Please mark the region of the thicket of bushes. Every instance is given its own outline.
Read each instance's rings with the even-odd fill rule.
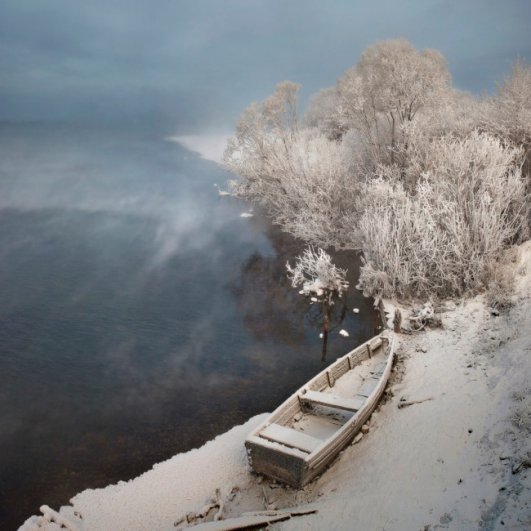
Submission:
[[[237,195],[261,203],[284,229],[312,244],[361,249],[364,257],[359,286],[370,296],[424,297],[459,295],[485,287],[495,275],[493,266],[505,248],[528,237],[531,143],[531,68],[517,61],[510,76],[499,86],[497,95],[481,100],[452,88],[443,56],[432,50],[419,52],[404,40],[382,42],[364,52],[358,64],[346,72],[335,86],[320,92],[312,100],[300,126],[296,110],[298,85],[287,81],[278,85],[273,96],[246,109],[225,154],[226,167],[241,177],[231,185]]]

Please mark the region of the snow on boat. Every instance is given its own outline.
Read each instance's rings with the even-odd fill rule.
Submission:
[[[394,337],[387,331],[373,338],[337,360],[307,383],[289,398],[247,437],[245,444],[250,464],[256,472],[298,488],[302,487],[323,471],[339,452],[356,434],[374,410],[385,389],[392,367],[394,352]]]

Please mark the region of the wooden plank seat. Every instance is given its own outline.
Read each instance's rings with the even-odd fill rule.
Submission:
[[[277,424],[271,424],[261,431],[260,431],[259,436],[271,441],[280,443],[286,446],[299,449],[307,453],[310,453],[322,444],[322,440],[293,429]]]
[[[364,400],[360,398],[345,398],[333,394],[309,390],[304,394],[298,395],[302,403],[317,404],[333,408],[349,411],[356,412],[362,407]]]

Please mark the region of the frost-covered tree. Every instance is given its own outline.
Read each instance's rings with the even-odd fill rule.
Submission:
[[[339,102],[339,94],[337,86],[322,89],[310,98],[309,104],[304,115],[304,125],[307,127],[314,127],[319,129],[329,139],[339,141],[348,130],[347,121],[341,119],[338,112]]]
[[[327,341],[330,328],[330,320],[331,308],[334,304],[334,299],[341,298],[343,293],[348,287],[346,276],[347,271],[333,264],[331,256],[322,249],[310,246],[297,258],[293,267],[287,261],[286,266],[289,278],[294,288],[301,288],[299,293],[311,298],[311,301],[322,305],[323,320],[322,325],[323,349],[323,360],[326,355]]]
[[[452,135],[433,140],[422,161],[412,161],[413,166],[422,169],[415,192],[411,194],[405,189],[397,168],[382,168],[379,178],[367,184],[365,192],[367,208],[359,223],[365,260],[359,283],[366,293],[376,296],[419,296],[424,297],[458,295],[475,290],[489,283],[488,266],[502,251],[519,238],[525,237],[527,211],[529,207],[520,167],[521,149],[505,146],[500,140],[488,134],[474,132],[465,138],[458,138]]]
[[[230,138],[224,157],[229,165],[236,159],[245,154],[255,155],[257,159],[267,155],[268,140],[272,138],[284,140],[295,133],[298,128],[297,105],[297,95],[301,85],[289,81],[285,81],[276,85],[274,93],[262,102],[254,103],[247,107],[237,123],[235,137]]]
[[[320,245],[342,245],[346,239],[349,224],[343,221],[352,217],[355,207],[359,202],[356,183],[349,171],[348,154],[342,144],[330,140],[321,132],[314,128],[299,130],[293,126],[295,119],[291,119],[287,122],[270,117],[291,116],[292,104],[288,105],[288,98],[284,90],[280,92],[277,87],[277,93],[262,104],[254,104],[245,111],[238,125],[236,137],[229,144],[224,158],[226,167],[241,178],[229,184],[235,195],[258,203],[264,206],[275,222],[294,235],[306,241]],[[294,89],[286,93],[291,97]]]
[[[400,161],[400,171],[403,184],[408,191],[414,193],[418,182],[426,171],[432,166],[433,142],[450,134],[455,138],[465,138],[475,130],[481,122],[482,109],[481,102],[468,93],[452,89],[447,92],[444,99],[438,105],[425,108],[418,114],[414,120],[403,125],[401,129],[402,141],[396,147],[396,160]],[[381,174],[381,168],[376,172]]]
[[[294,268],[287,261],[286,268],[288,272],[288,276],[294,288],[301,287],[301,294],[317,297],[321,299],[326,299],[333,293],[340,295],[348,288],[348,282],[346,282],[346,270],[339,268],[333,264],[331,256],[322,249],[309,246],[302,254],[296,258]]]
[[[511,74],[499,85],[497,95],[489,101],[489,115],[487,119],[487,126],[494,132],[511,140],[514,144],[531,147],[531,67],[519,59],[513,66]]]
[[[346,71],[338,81],[335,92],[328,91],[316,96],[318,102],[326,100],[325,116],[320,115],[317,124],[328,135],[333,131],[336,138],[343,136],[347,130],[356,130],[363,141],[360,147],[364,149],[365,171],[380,163],[400,163],[398,152],[403,153],[408,144],[405,130],[420,114],[448,104],[450,90],[450,76],[443,56],[435,50],[418,51],[404,39],[380,42],[364,51],[357,65]],[[313,115],[318,114],[312,109]]]
[[[241,178],[231,185],[237,195],[264,205],[276,223],[295,236],[320,247],[363,248],[365,259],[360,282],[367,294],[409,296],[460,295],[488,284],[489,265],[509,245],[526,236],[529,197],[522,174],[531,182],[531,69],[519,61],[493,98],[482,100],[452,88],[444,57],[434,50],[417,51],[409,42],[401,39],[379,43],[365,50],[356,66],[346,71],[334,87],[323,90],[312,98],[301,128],[296,113],[297,84],[281,83],[271,97],[246,109],[239,123],[235,138],[230,142],[225,159],[228,168]]]
[[[484,127],[489,131],[517,146],[521,146],[524,150],[524,174],[529,178],[528,186],[531,191],[531,67],[522,60],[518,60],[513,66],[511,74],[499,85],[497,94],[486,102],[485,109]]]
[[[275,93],[261,103],[255,103],[246,109],[237,125],[235,137],[230,140],[224,159],[227,168],[241,179],[230,184],[235,195],[264,205],[275,222],[294,235],[315,245],[357,247],[359,243],[353,236],[352,227],[363,208],[359,192],[361,182],[380,164],[400,163],[402,168],[416,138],[427,142],[431,135],[420,135],[421,127],[415,127],[422,109],[424,124],[434,122],[432,109],[450,106],[449,76],[442,56],[433,50],[419,52],[405,40],[381,42],[365,51],[358,65],[345,73],[336,86],[322,91],[315,96],[305,116],[305,128],[300,130],[296,110],[298,85],[288,81],[277,85]]]
[[[412,121],[422,107],[437,105],[449,87],[450,77],[444,57],[438,51],[429,49],[420,52],[404,39],[380,42],[364,51],[357,66],[358,72],[362,80],[363,94],[367,104],[377,112],[384,115],[394,137],[401,125]]]
[[[277,85],[274,93],[262,102],[252,104],[245,109],[237,124],[235,136],[229,140],[224,156],[224,163],[229,170],[244,178],[250,193],[258,192],[258,187],[263,186],[267,189],[278,185],[278,176],[272,171],[279,157],[285,157],[289,151],[292,140],[298,129],[297,118],[297,94],[300,86],[290,81],[286,81]],[[258,193],[256,197],[262,195]]]

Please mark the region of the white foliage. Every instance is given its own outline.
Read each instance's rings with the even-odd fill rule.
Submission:
[[[243,178],[231,183],[231,187],[235,195],[260,203],[265,206],[275,222],[300,239],[319,245],[343,245],[349,238],[349,224],[344,221],[353,217],[359,198],[357,182],[350,173],[348,159],[350,155],[343,144],[331,141],[316,129],[306,129],[284,136],[271,133],[262,134],[259,154],[254,150],[244,150],[238,157],[228,158],[226,162],[229,169]]]
[[[484,125],[492,132],[510,140],[517,145],[525,145],[528,150],[531,146],[531,67],[520,60],[514,64],[511,75],[499,86],[498,94],[487,102],[485,121]]]
[[[487,100],[484,105],[484,113],[482,127],[505,141],[523,148],[524,152],[523,174],[527,179],[527,189],[531,194],[531,67],[519,59],[513,66],[512,72],[499,87],[497,95]],[[528,224],[531,228],[531,218]]]
[[[291,283],[294,288],[301,286],[302,292],[306,295],[313,295],[313,298],[326,296],[329,292],[336,292],[340,294],[349,287],[345,279],[347,271],[337,267],[332,262],[331,256],[322,249],[310,246],[296,259],[294,268],[287,261],[286,266]]]
[[[488,282],[488,265],[508,245],[526,236],[529,208],[523,175],[531,175],[531,69],[519,61],[494,98],[478,101],[469,94],[452,89],[444,57],[434,50],[418,51],[404,39],[382,42],[365,50],[356,66],[346,71],[335,86],[324,90],[313,97],[305,117],[305,129],[299,129],[296,111],[298,85],[284,81],[268,99],[245,110],[225,154],[225,165],[241,179],[230,184],[235,195],[263,204],[276,223],[299,239],[324,247],[363,248],[365,259],[359,283],[367,294],[391,296],[446,296],[475,290]],[[325,256],[310,248],[289,272],[294,285],[302,285],[302,292],[322,297],[326,283],[312,268]]]
[[[318,116],[317,122],[329,137],[331,131],[339,138],[349,130],[357,130],[362,156],[362,170],[368,171],[379,163],[395,163],[397,149],[408,142],[404,135],[405,127],[423,113],[430,114],[431,110],[446,106],[451,91],[449,74],[443,56],[435,50],[418,51],[403,38],[379,43],[365,50],[357,65],[346,71],[338,81],[335,91],[316,96],[318,103],[324,99],[327,109],[335,105],[329,112],[329,117]],[[312,115],[318,114],[312,109]]]
[[[381,296],[439,295],[443,296],[459,294],[479,288],[486,280],[487,265],[520,234],[524,227],[528,208],[524,184],[518,162],[521,156],[521,150],[508,147],[492,136],[475,132],[462,140],[449,136],[433,141],[428,155],[421,165],[424,169],[414,195],[407,193],[398,173],[382,172],[380,178],[368,184],[366,190],[367,209],[360,221],[365,259],[359,283],[366,293]]]
[[[348,129],[345,120],[341,120],[338,110],[340,105],[339,96],[339,92],[336,86],[323,89],[311,97],[308,107],[304,115],[304,125],[307,127],[316,127],[331,140],[339,140]]]

